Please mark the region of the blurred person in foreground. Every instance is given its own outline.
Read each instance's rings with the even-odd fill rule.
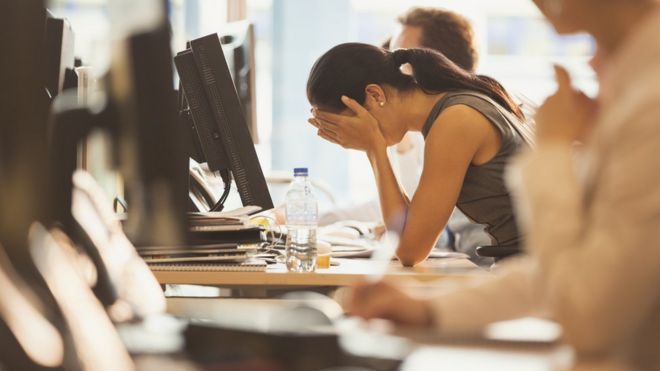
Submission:
[[[527,233],[528,256],[503,263],[494,275],[458,285],[454,289],[432,299],[416,299],[386,283],[357,287],[349,296],[346,308],[349,312],[367,318],[386,318],[403,325],[434,328],[445,335],[479,334],[487,323],[545,313],[562,325],[564,341],[574,347],[580,359],[624,369],[660,370],[660,288],[660,172],[656,161],[660,156],[660,62],[660,5],[654,0],[533,0],[561,35],[585,31],[592,35],[598,44],[594,64],[600,84],[599,97],[591,99],[573,87],[568,72],[556,66],[557,92],[546,100],[537,115],[537,152],[519,156],[509,173],[510,184],[515,190],[521,223]],[[578,140],[586,145],[576,157],[572,144]]]

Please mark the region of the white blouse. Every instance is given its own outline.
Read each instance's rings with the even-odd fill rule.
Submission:
[[[438,330],[449,335],[479,332],[487,323],[545,312],[564,327],[564,339],[580,353],[606,354],[627,362],[634,367],[660,369],[660,353],[656,350],[660,341],[660,41],[660,10],[648,15],[619,50],[608,61],[607,69],[601,77],[600,113],[591,137],[585,148],[589,170],[580,175],[570,146],[540,145],[535,152],[520,156],[511,170],[512,187],[519,206],[519,217],[528,237],[528,256],[506,263],[496,270],[496,276],[478,280],[468,287],[461,286],[433,300]]]

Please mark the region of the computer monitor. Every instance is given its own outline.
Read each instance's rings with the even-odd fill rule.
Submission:
[[[128,205],[127,219],[124,225],[126,233],[136,246],[171,246],[184,244],[187,240],[188,157],[181,139],[185,134],[177,119],[177,102],[174,90],[172,58],[169,28],[163,9],[163,18],[155,28],[147,30],[138,30],[116,42],[113,52],[113,58],[110,73],[111,100],[117,109],[118,119],[118,142],[120,171],[123,177]]]
[[[27,236],[30,225],[35,221],[49,219],[51,211],[49,197],[47,151],[47,128],[48,100],[44,92],[43,70],[45,57],[44,42],[45,9],[41,0],[29,1],[1,2],[2,18],[0,22],[0,43],[2,47],[2,56],[0,60],[0,80],[2,84],[0,91],[0,162],[0,241],[6,248],[10,257],[19,270],[32,266],[27,247]]]
[[[246,122],[254,143],[258,144],[256,93],[255,82],[256,78],[255,57],[255,43],[254,28],[253,24],[248,21],[239,21],[225,24],[220,35],[220,39],[239,98],[243,106]]]
[[[77,78],[75,72],[75,64],[74,45],[75,37],[70,24],[67,20],[54,17],[52,13],[47,12],[45,37],[46,43],[46,88],[51,100],[63,91],[68,89],[77,87]]]
[[[233,83],[218,35],[213,34],[189,42],[189,49],[177,54],[175,62],[184,95],[187,102],[203,153],[209,167],[213,171],[231,170],[244,206],[252,205],[267,209],[273,208],[273,203],[245,119],[238,95]]]

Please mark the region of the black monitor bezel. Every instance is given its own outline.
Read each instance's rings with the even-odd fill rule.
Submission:
[[[212,34],[190,41],[189,50],[194,59],[200,81],[207,100],[201,102],[210,110],[213,116],[214,127],[204,129],[199,126],[208,125],[208,121],[195,121],[195,114],[193,117],[198,133],[209,132],[217,134],[220,140],[211,142],[204,138],[199,138],[206,157],[217,155],[220,151],[224,151],[244,206],[258,206],[265,210],[273,208],[273,203],[244,115],[243,109],[232,79],[219,38],[217,34]],[[186,95],[186,77],[180,76]],[[179,55],[187,55],[185,50]]]

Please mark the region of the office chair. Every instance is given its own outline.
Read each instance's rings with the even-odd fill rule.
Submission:
[[[492,246],[481,246],[476,248],[476,252],[478,256],[482,257],[486,257],[493,258],[497,261],[516,255],[522,252],[519,247],[510,245],[508,246],[490,245]]]

